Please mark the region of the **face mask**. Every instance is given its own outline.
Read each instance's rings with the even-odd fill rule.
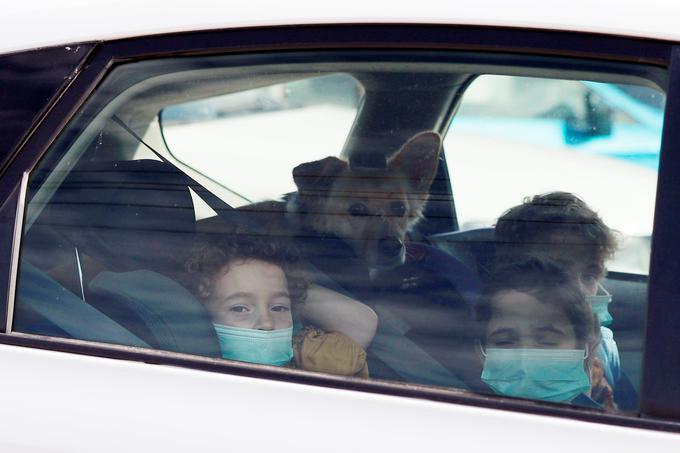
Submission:
[[[612,296],[599,284],[598,290],[598,294],[593,296],[592,295],[586,296],[587,302],[591,304],[593,312],[596,314],[602,326],[607,326],[611,324],[613,320],[612,316],[608,311],[608,306],[612,300]]]
[[[583,350],[561,349],[508,349],[490,348],[486,351],[484,366],[481,378],[487,384],[498,394],[555,402],[567,402],[590,389],[590,381],[584,369],[584,360],[586,355]]]
[[[287,365],[293,359],[292,340],[293,327],[283,329],[266,331],[214,324],[223,357],[228,359],[253,363],[281,366]]]

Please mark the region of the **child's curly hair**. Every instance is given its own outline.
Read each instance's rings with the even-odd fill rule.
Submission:
[[[300,254],[296,247],[288,241],[258,234],[241,228],[236,228],[229,233],[221,234],[217,240],[204,239],[195,245],[189,258],[186,263],[186,269],[192,291],[198,296],[199,300],[208,298],[212,293],[216,278],[230,263],[236,260],[249,260],[254,259],[273,264],[281,268],[286,276],[291,302],[303,302],[306,297],[307,290],[309,283],[303,273]]]
[[[595,211],[590,208],[581,198],[571,193],[557,191],[525,198],[523,203],[508,210],[498,219],[494,234],[497,245],[497,264],[511,262],[513,257],[528,253],[527,248],[538,247],[555,247],[574,245],[585,248],[602,264],[614,255],[618,247],[616,231],[609,228]]]

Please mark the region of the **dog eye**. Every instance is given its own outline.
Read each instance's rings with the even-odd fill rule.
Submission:
[[[404,203],[400,201],[396,201],[391,203],[390,207],[392,214],[399,217],[403,217],[406,213],[406,207]]]
[[[348,212],[351,216],[364,216],[368,215],[368,209],[365,204],[359,203],[355,203],[349,207]]]

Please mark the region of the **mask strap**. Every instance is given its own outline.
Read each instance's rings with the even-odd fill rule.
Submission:
[[[611,295],[601,283],[598,283],[598,289],[602,292],[604,296],[611,296]]]
[[[477,340],[477,346],[479,350],[482,355],[482,356],[486,358],[487,355],[484,347],[479,340],[478,342]]]

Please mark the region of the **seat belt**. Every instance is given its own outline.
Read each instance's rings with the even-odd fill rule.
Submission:
[[[384,304],[378,304],[372,307],[378,315],[379,321],[378,330],[369,348],[372,353],[401,377],[408,382],[462,389],[468,389],[467,385],[453,373],[442,365],[414,342],[406,336],[410,328],[407,322],[396,314]]]

